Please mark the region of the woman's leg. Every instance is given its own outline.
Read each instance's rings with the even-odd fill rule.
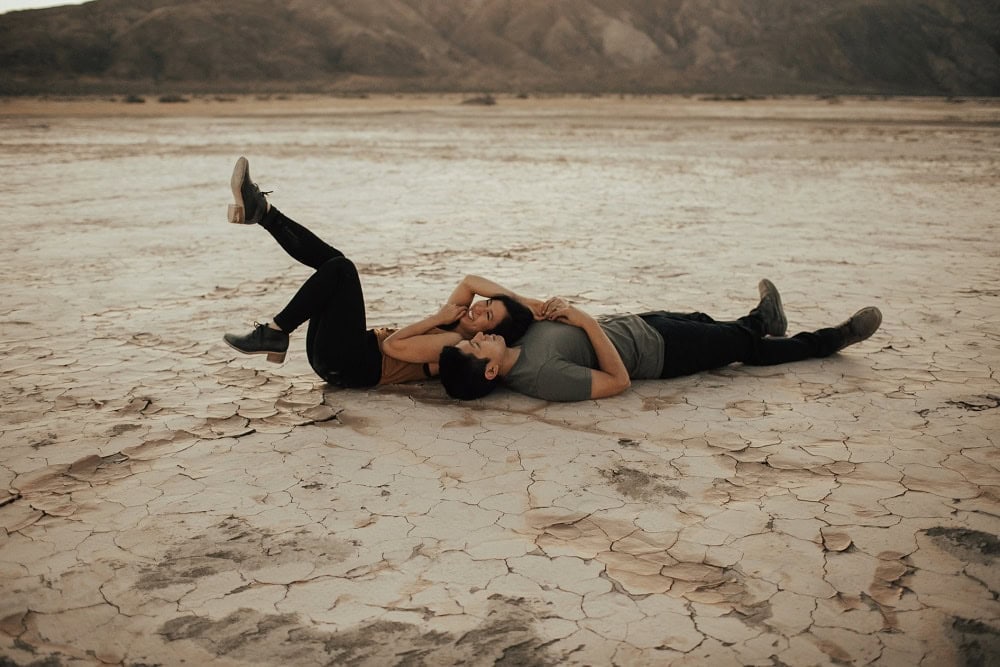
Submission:
[[[284,309],[274,317],[274,323],[288,334],[309,320],[306,342],[307,353],[311,366],[322,378],[332,381],[333,376],[338,376],[343,383],[352,386],[371,386],[379,382],[381,369],[381,358],[376,339],[367,331],[364,299],[359,276],[353,263],[345,257],[337,256],[328,260],[303,284]]]
[[[342,252],[323,241],[303,226],[287,217],[272,205],[261,220],[260,225],[264,227],[289,255],[301,263],[317,270],[330,260],[336,258],[345,256]]]
[[[231,185],[235,203],[229,207],[228,218],[230,222],[241,224],[261,224],[294,259],[317,270],[333,257],[344,257],[343,253],[324,242],[304,227],[290,219],[268,203],[263,192],[250,176],[248,159],[241,157],[236,162],[231,179]]]

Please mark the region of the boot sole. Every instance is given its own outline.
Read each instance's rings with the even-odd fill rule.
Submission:
[[[856,345],[861,342],[865,341],[874,336],[876,331],[882,326],[882,311],[874,306],[868,306],[853,314],[847,321],[852,323],[856,320],[869,320],[864,323],[868,325],[864,330],[852,337],[851,342],[847,345]]]
[[[878,331],[881,326],[883,318],[880,310],[876,307],[871,306],[860,309],[840,326],[845,328],[852,334],[837,351],[859,343],[869,339]],[[869,320],[868,325],[864,331],[856,333],[851,325],[857,320],[865,319]]]
[[[228,206],[227,215],[228,222],[235,224],[247,224],[245,217],[245,207],[241,192],[241,186],[248,170],[248,160],[244,157],[240,157],[236,162],[231,179],[231,187],[234,197],[235,203]]]
[[[245,351],[233,345],[227,340],[224,337],[224,341],[228,346],[242,354],[249,355],[259,355],[264,354],[268,362],[279,364],[284,362],[287,352],[253,351]]]

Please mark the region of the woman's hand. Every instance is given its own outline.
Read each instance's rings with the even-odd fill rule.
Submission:
[[[542,319],[546,319],[551,320],[556,319],[553,315],[553,313],[564,310],[570,306],[567,300],[561,297],[553,297],[543,302],[541,310]]]
[[[546,302],[545,313],[545,319],[563,323],[582,328],[586,323],[594,319],[581,310],[574,306],[569,304],[565,299],[559,297],[555,297]]]
[[[539,299],[529,298],[521,298],[521,303],[529,309],[532,313],[534,320],[538,321],[545,319],[544,310],[545,302]]]
[[[439,310],[436,316],[440,324],[447,325],[457,321],[466,314],[468,308],[464,305],[452,303],[445,303]]]

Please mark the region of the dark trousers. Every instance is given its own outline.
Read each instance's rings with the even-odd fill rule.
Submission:
[[[765,337],[763,320],[754,312],[735,321],[720,322],[703,313],[690,313],[686,314],[658,311],[641,314],[642,318],[659,332],[664,340],[665,351],[662,378],[678,377],[725,366],[737,361],[749,365],[774,365],[826,356],[836,351],[841,340],[841,332],[831,327],[812,332],[803,332],[787,338]]]
[[[340,251],[320,239],[307,229],[289,218],[272,206],[260,223],[291,257],[316,270],[299,289],[282,311],[274,316],[274,323],[289,334],[308,320],[306,347],[308,362],[319,376],[327,381],[353,387],[372,386],[378,384],[381,374],[381,354],[374,333],[367,329],[364,298],[359,276],[355,264]]]

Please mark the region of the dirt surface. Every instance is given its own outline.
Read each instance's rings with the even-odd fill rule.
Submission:
[[[775,99],[725,103],[692,98],[498,99],[495,106],[463,105],[461,96],[193,100],[186,103],[8,99],[0,101],[0,147],[5,237],[0,259],[0,662],[19,665],[474,664],[948,665],[992,663],[997,657],[1000,515],[1000,222],[1000,103],[988,100]],[[435,382],[360,392],[327,387],[304,360],[304,332],[295,332],[285,365],[237,355],[220,338],[276,313],[306,276],[261,229],[226,224],[231,166],[242,153],[274,204],[348,254],[362,271],[371,325],[406,324],[436,309],[464,273],[482,273],[531,296],[563,295],[595,314],[665,308],[737,317],[755,305],[757,279],[768,276],[780,289],[792,332],[838,323],[863,305],[879,305],[885,322],[874,338],[829,359],[771,368],[733,367],[673,381],[637,382],[621,397],[575,404],[550,404],[503,391],[470,405],[452,402]]]

